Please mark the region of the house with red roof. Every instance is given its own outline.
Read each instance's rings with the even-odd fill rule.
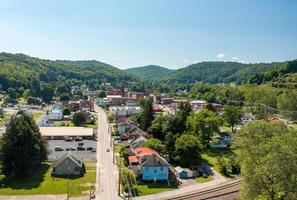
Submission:
[[[134,155],[128,157],[129,165],[134,171],[137,171],[136,175],[138,175],[141,180],[150,182],[151,181],[167,181],[169,177],[168,175],[169,173],[169,165],[165,158],[161,157],[158,152],[152,149],[145,147],[139,147],[134,150]]]

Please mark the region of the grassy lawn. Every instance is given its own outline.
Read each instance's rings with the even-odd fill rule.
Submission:
[[[93,124],[84,124],[84,127],[89,128],[94,128],[92,129],[98,128],[98,116],[97,115],[93,115],[94,119],[95,119],[95,123]]]
[[[154,194],[158,193],[172,190],[177,189],[177,185],[169,185],[169,187],[167,183],[148,183],[144,184],[140,184],[135,187],[139,190],[138,191],[140,196],[145,195]]]
[[[39,112],[33,112],[33,119],[36,121],[41,117],[43,113]]]
[[[2,118],[0,118],[0,127],[3,127],[5,123],[5,121],[10,119],[12,115],[11,113],[4,112],[4,117]]]
[[[52,179],[50,173],[50,164],[43,164],[37,169],[36,169],[34,174],[30,177],[23,179],[19,180],[13,179],[5,179],[2,175],[0,179],[1,186],[0,191],[0,195],[23,195],[46,194],[67,194],[68,178],[58,178]],[[88,167],[86,173],[84,177],[72,178],[69,179],[70,191],[70,196],[79,196],[83,194],[91,188],[89,187],[95,184],[96,178],[96,167]]]
[[[55,121],[55,126],[58,127],[63,127],[61,126],[66,127],[74,127],[75,125],[70,121]]]
[[[230,149],[211,148],[208,149],[204,151],[203,152],[201,156],[203,160],[207,161],[210,166],[214,168],[213,169],[217,172],[220,172],[220,168],[218,162],[218,158],[222,158],[229,159],[234,156],[236,155],[236,150]]]
[[[213,176],[208,176],[207,178],[201,177],[199,177],[195,179],[197,181],[195,182],[201,183],[205,183],[213,180],[214,179]]]

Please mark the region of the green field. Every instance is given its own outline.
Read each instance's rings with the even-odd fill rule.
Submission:
[[[0,181],[1,186],[0,191],[0,195],[23,195],[46,194],[66,194],[68,186],[68,178],[56,178],[52,179],[50,172],[50,163],[45,163],[36,169],[34,174],[30,177],[18,180],[19,179],[7,179],[3,176],[1,176]],[[72,178],[69,179],[69,190],[70,196],[78,196],[82,195],[87,194],[91,186],[93,186],[96,180],[96,167],[89,167],[89,165],[86,169],[86,173],[84,177]]]

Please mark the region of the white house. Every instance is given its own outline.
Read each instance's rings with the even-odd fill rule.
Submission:
[[[63,118],[63,110],[57,107],[54,107],[47,116],[49,120],[62,120]]]
[[[147,139],[143,136],[141,136],[136,139],[130,142],[131,146],[134,148],[138,148],[139,147],[147,141]]]
[[[136,114],[140,112],[141,112],[141,107],[133,106],[116,106],[118,107],[113,106],[115,107],[110,107],[109,109],[111,114],[115,116],[127,116]]]
[[[37,121],[37,125],[40,127],[53,127],[55,126],[54,122],[49,120],[48,117],[49,116],[43,116]]]

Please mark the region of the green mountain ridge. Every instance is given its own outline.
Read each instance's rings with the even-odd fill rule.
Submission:
[[[148,66],[137,67],[126,69],[124,71],[131,75],[139,77],[146,80],[157,80],[166,76],[172,73],[175,70],[173,70],[163,67],[156,65],[146,65]]]

